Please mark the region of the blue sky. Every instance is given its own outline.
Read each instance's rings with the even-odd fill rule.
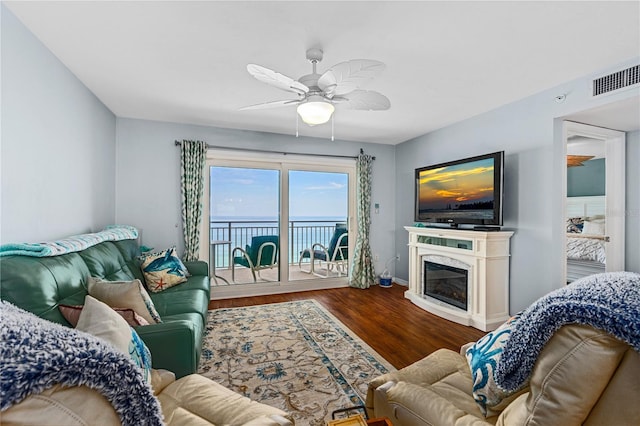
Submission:
[[[277,217],[279,206],[279,171],[273,170],[221,167],[211,167],[211,217],[251,216],[268,217]],[[347,174],[303,171],[291,171],[289,179],[290,193],[290,216],[295,218],[304,217],[347,217],[348,178]]]

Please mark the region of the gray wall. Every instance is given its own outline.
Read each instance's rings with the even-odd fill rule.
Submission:
[[[567,167],[567,197],[596,196],[600,196],[605,195],[605,158],[600,158],[583,162],[583,166]]]
[[[562,154],[562,117],[608,103],[638,95],[640,91],[635,89],[594,99],[589,99],[588,88],[592,75],[581,78],[403,143],[396,146],[396,246],[402,255],[395,274],[402,279],[408,279],[407,234],[402,227],[413,223],[414,187],[413,175],[415,168],[495,151],[505,150],[504,229],[516,231],[511,240],[510,305],[511,314],[519,311],[541,296],[563,285],[562,274],[564,262],[562,204],[564,200],[559,185],[562,168],[566,166]],[[627,162],[628,175],[627,198],[637,198],[638,184],[638,164],[637,148],[632,147]],[[627,246],[634,246],[628,251],[637,253],[638,239],[637,224],[627,225]],[[612,68],[616,69],[638,64],[635,58]],[[564,103],[558,103],[553,99],[559,94],[568,94]],[[638,271],[638,262],[630,261],[627,267]],[[635,213],[637,217],[637,200]]]
[[[116,219],[118,223],[131,224],[141,229],[143,244],[158,248],[177,245],[179,253],[183,251],[183,245],[180,207],[179,148],[174,145],[175,140],[189,139],[202,140],[214,146],[249,148],[301,153],[325,153],[354,156],[363,148],[366,153],[377,157],[373,165],[372,204],[380,203],[379,215],[372,212],[371,235],[372,254],[378,254],[380,260],[374,265],[378,274],[382,272],[385,261],[395,255],[394,239],[395,233],[394,179],[395,171],[394,146],[377,144],[357,143],[347,141],[309,138],[201,126],[117,118],[117,150]]]
[[[106,225],[115,222],[115,116],[44,46],[22,24],[5,6],[1,4],[1,72],[2,84],[1,105],[1,199],[0,242],[38,242],[101,229]]]

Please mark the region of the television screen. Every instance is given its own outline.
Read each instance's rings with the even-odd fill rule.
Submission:
[[[502,189],[503,163],[504,151],[478,156],[420,168],[415,170],[416,186],[415,220],[421,222],[460,224],[502,225]]]

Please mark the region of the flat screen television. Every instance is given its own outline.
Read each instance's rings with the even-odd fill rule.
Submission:
[[[415,170],[415,221],[437,224],[448,224],[453,227],[463,224],[486,226],[502,226],[503,176],[504,151],[492,153],[424,167]]]

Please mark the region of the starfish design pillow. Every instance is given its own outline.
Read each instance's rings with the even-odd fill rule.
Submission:
[[[148,254],[141,256],[141,268],[145,279],[145,283],[148,289],[153,292],[160,292],[174,286],[187,281],[189,274],[187,269],[180,259],[176,255],[175,246],[161,252]]]

